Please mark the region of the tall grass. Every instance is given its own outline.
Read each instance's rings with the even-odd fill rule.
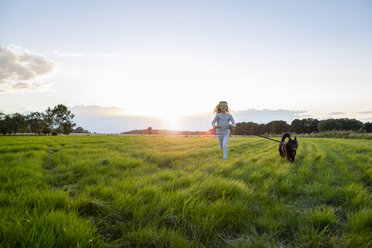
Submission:
[[[230,139],[228,161],[223,161],[217,138],[209,137],[0,137],[0,247],[372,247],[372,195],[371,191],[372,169],[372,143],[368,140],[300,138],[298,154],[293,164],[279,157],[276,143],[253,137],[234,137]]]
[[[298,134],[297,136],[305,137],[309,137],[328,138],[334,138],[353,139],[372,139],[372,133],[365,133],[350,131],[326,131],[322,132],[307,134]]]

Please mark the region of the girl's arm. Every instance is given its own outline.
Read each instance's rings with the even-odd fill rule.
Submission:
[[[235,127],[236,125],[235,121],[232,115],[230,113],[230,119],[233,126]]]
[[[217,115],[216,115],[212,122],[212,127],[214,128],[218,126],[216,124],[217,120]]]

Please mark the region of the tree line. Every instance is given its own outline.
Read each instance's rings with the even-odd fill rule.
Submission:
[[[37,135],[42,135],[40,134],[49,135],[69,134],[72,132],[82,132],[86,133],[87,131],[80,127],[73,129],[76,125],[73,121],[74,115],[64,104],[60,104],[51,109],[49,106],[43,113],[37,112],[32,112],[24,115],[19,113],[8,114],[0,113],[0,133],[4,135],[8,134],[25,133],[29,133]]]
[[[316,119],[310,118],[305,119],[295,119],[289,125],[287,122],[278,120],[270,122],[266,124],[260,124],[252,122],[245,122],[237,123],[233,134],[239,135],[243,135],[245,134],[249,135],[276,134],[281,134],[287,132],[293,132],[298,134],[307,133],[313,133],[329,131],[348,131],[363,132],[372,133],[372,123],[368,122],[364,124],[364,123],[358,120],[354,119],[343,118],[339,119],[329,119],[320,121]]]

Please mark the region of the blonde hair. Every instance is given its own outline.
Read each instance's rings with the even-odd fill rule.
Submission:
[[[228,114],[230,110],[226,101],[220,101],[219,103],[215,108],[213,112],[213,113],[218,114],[216,113],[221,113],[222,112],[220,108],[220,104],[223,103],[225,103],[227,106],[227,110],[226,111]]]

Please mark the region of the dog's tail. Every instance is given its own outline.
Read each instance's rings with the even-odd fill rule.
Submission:
[[[281,142],[284,142],[286,138],[290,138],[291,137],[289,133],[285,133],[282,137]]]

